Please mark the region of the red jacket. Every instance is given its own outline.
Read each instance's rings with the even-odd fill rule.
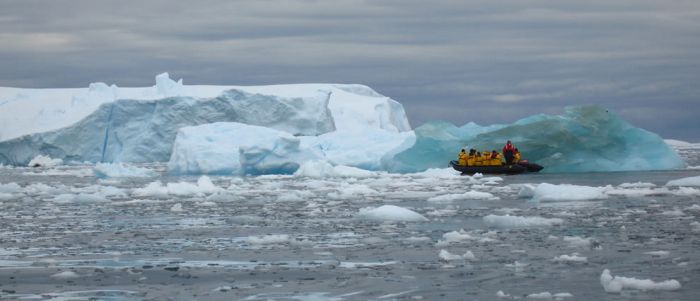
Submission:
[[[503,147],[502,152],[505,153],[506,153],[506,151],[514,152],[515,149],[513,145],[511,144],[507,144]]]

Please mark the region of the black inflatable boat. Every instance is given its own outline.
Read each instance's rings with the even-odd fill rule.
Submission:
[[[456,170],[466,174],[482,173],[483,174],[518,174],[528,172],[538,172],[544,168],[536,163],[523,162],[516,164],[496,166],[469,166],[459,165],[457,161],[450,161],[450,166]]]

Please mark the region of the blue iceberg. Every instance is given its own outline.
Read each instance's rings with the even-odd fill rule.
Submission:
[[[435,167],[446,166],[447,162],[454,159],[460,148],[483,150],[499,150],[510,139],[523,154],[523,158],[545,166],[545,172],[581,172],[604,171],[659,170],[684,168],[684,164],[680,157],[656,134],[633,126],[615,114],[601,107],[595,106],[567,107],[563,115],[549,115],[541,114],[528,117],[509,125],[495,125],[483,127],[470,123],[460,127],[441,121],[428,123],[415,129],[416,143],[410,148],[396,155],[385,162],[387,169],[393,172],[413,172]]]

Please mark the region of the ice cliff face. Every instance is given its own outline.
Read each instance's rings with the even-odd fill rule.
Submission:
[[[143,88],[122,88],[94,82],[88,89],[32,89],[0,88],[0,157],[0,163],[24,165],[35,156],[40,154],[71,161],[108,162],[149,162],[169,160],[176,134],[179,128],[217,122],[236,122],[267,127],[295,135],[314,136],[335,131],[360,132],[375,130],[391,133],[407,132],[411,130],[403,108],[399,103],[377,93],[368,87],[360,85],[311,84],[261,86],[188,86],[170,79],[166,73],[156,76],[156,86]]]
[[[161,162],[169,160],[173,142],[178,129],[183,127],[225,121],[233,121],[272,128],[296,135],[316,135],[335,130],[332,117],[327,107],[329,93],[319,92],[315,97],[295,98],[286,98],[269,95],[252,94],[236,90],[228,90],[218,97],[206,99],[200,99],[185,97],[172,97],[156,100],[145,101],[137,100],[119,100],[101,105],[97,110],[79,122],[69,127],[45,133],[32,134],[0,143],[0,162],[23,164],[37,155],[42,154],[68,161],[111,162]]]
[[[460,127],[444,122],[429,123],[416,129],[416,143],[410,148],[394,156],[387,166],[388,170],[404,172],[417,171],[445,164],[446,158],[455,158],[460,148],[474,148],[480,151],[497,149],[499,153],[507,140],[512,140],[522,153],[524,158],[545,166],[545,171],[550,172],[620,171],[633,170],[657,170],[683,168],[684,164],[680,158],[658,135],[633,126],[614,114],[600,107],[592,106],[566,108],[565,115],[536,115],[518,121],[510,125],[497,125],[486,127],[470,124]]]

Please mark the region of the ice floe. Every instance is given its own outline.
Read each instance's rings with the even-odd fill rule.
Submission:
[[[546,227],[564,224],[563,220],[559,218],[547,218],[535,216],[517,216],[505,215],[501,216],[497,215],[488,215],[482,218],[485,224],[490,227],[507,229],[508,228],[542,227]]]
[[[612,276],[610,270],[606,269],[600,274],[600,282],[606,292],[611,293],[619,293],[626,289],[631,289],[644,291],[657,290],[676,290],[681,288],[681,283],[674,279],[657,282],[649,279],[641,279],[619,276]]]
[[[428,221],[428,219],[422,215],[411,210],[393,205],[384,205],[376,208],[370,207],[362,208],[357,215],[359,218],[377,221],[406,222],[415,222]]]

